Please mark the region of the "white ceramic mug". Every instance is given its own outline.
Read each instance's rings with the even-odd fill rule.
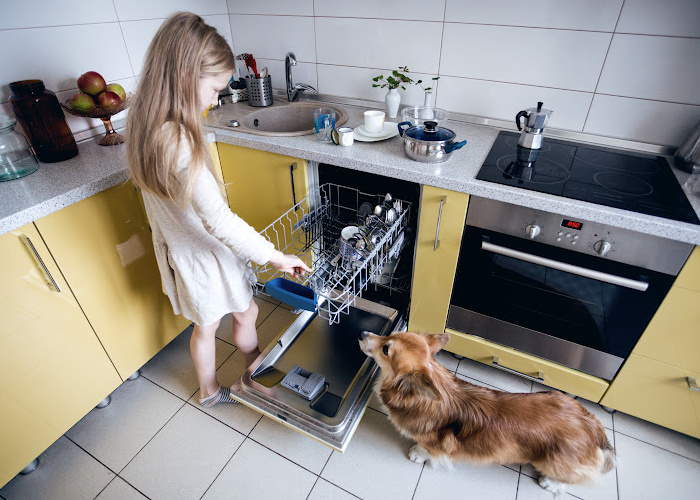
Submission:
[[[334,129],[331,134],[331,138],[336,145],[347,146],[351,146],[354,141],[354,133],[352,128],[346,127],[339,127],[341,128]]]
[[[382,132],[384,124],[385,118],[385,112],[377,110],[369,110],[364,112],[364,128],[367,132],[377,134]]]

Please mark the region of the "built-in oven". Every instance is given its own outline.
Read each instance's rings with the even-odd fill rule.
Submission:
[[[691,245],[632,231],[487,199],[471,197],[447,323],[448,328],[467,333],[547,359],[610,381],[633,348],[664,298],[692,249]]]

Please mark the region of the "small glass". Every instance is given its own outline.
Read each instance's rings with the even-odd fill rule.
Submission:
[[[318,108],[314,110],[314,131],[319,141],[324,142],[332,142],[332,138],[331,134],[336,124],[336,113],[333,109],[327,108]]]
[[[26,176],[36,171],[40,167],[25,137],[15,130],[16,121],[10,117],[4,116],[0,116],[0,181],[4,181],[11,180]]]

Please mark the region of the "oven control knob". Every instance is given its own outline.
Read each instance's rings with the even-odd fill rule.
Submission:
[[[525,229],[526,233],[530,239],[534,239],[539,235],[541,231],[541,227],[535,224],[531,224],[525,227]]]
[[[612,244],[609,242],[604,240],[600,240],[595,242],[593,246],[594,250],[598,255],[602,257],[608,254],[612,247]]]

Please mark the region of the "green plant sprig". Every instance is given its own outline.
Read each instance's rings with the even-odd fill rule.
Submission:
[[[412,80],[406,73],[411,72],[407,66],[399,66],[396,70],[392,70],[390,75],[385,77],[383,74],[378,75],[372,78],[372,88],[388,88],[391,90],[399,88],[406,91],[406,85],[418,85],[425,91],[432,90],[432,87],[423,87],[423,80]],[[435,81],[439,79],[439,77],[434,77],[430,80]]]

